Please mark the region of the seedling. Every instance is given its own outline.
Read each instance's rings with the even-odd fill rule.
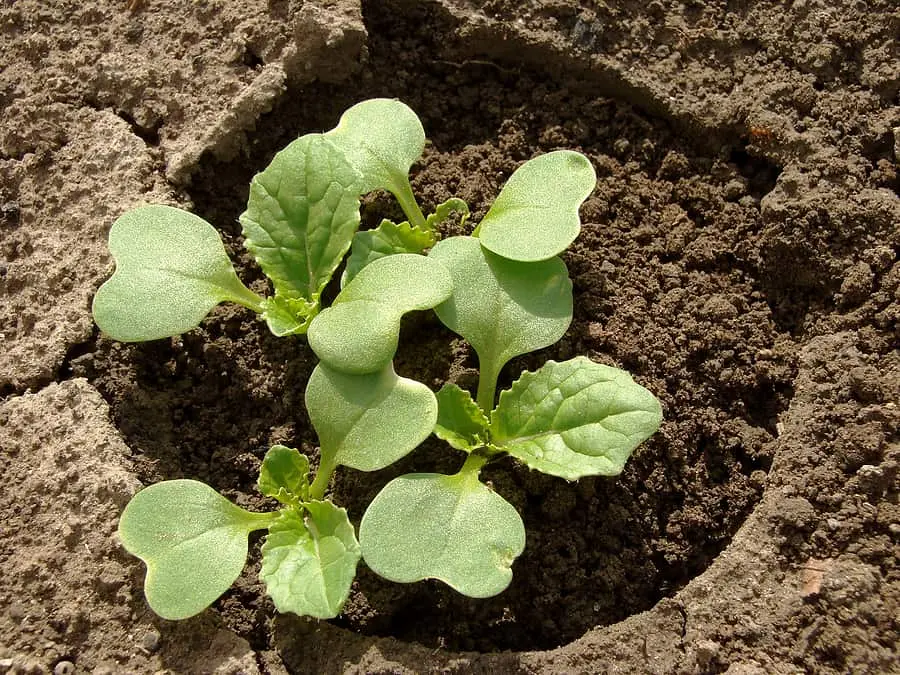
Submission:
[[[261,576],[278,609],[326,619],[337,615],[346,601],[360,556],[378,574],[400,583],[435,578],[471,597],[499,594],[511,582],[513,561],[525,548],[525,528],[517,511],[478,477],[485,464],[508,455],[536,470],[569,480],[620,473],[633,450],[657,430],[662,418],[659,402],[623,371],[579,357],[526,372],[497,398],[498,375],[511,358],[555,344],[572,320],[572,284],[560,255],[580,232],[579,206],[595,187],[595,171],[583,154],[557,150],[524,163],[511,177],[472,235],[439,240],[438,225],[455,211],[464,223],[470,210],[460,199],[450,199],[425,218],[410,189],[408,170],[424,149],[424,132],[415,114],[400,102],[375,99],[350,108],[331,132],[303,136],[277,155],[267,169],[253,178],[247,210],[241,217],[245,242],[271,283],[273,294],[264,298],[241,284],[213,227],[192,214],[165,206],[146,206],[124,214],[112,227],[109,245],[118,267],[94,298],[94,318],[103,330],[119,340],[146,340],[175,335],[196,326],[217,303],[231,300],[258,312],[276,335],[305,334],[320,362],[307,383],[306,404],[321,445],[317,472],[311,481],[308,459],[292,448],[273,446],[262,463],[258,488],[281,504],[275,513],[252,513],[241,509],[202,483],[189,480],[166,481],[140,491],[126,508],[118,527],[125,547],[147,563],[146,594],[152,608],[165,618],[184,618],[203,610],[231,585],[246,561],[249,532],[266,528]],[[468,341],[478,356],[480,373],[476,397],[449,382],[436,395],[423,384],[396,375],[393,366],[402,315],[432,308],[443,323]],[[330,479],[338,465],[375,472],[408,454],[432,433],[467,455],[458,474],[408,473],[388,483],[368,507],[360,522],[359,542],[346,511],[325,498]],[[393,192],[408,219],[359,233],[359,197],[375,188]],[[330,308],[320,308],[322,292],[349,250],[339,293]]]

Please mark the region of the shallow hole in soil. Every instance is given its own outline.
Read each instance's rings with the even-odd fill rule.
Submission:
[[[386,635],[452,650],[546,649],[570,642],[595,626],[613,623],[648,608],[685,585],[715,558],[759,500],[772,457],[776,416],[790,400],[791,355],[775,323],[755,266],[760,221],[758,199],[773,179],[769,166],[736,165],[730,147],[712,155],[698,152],[663,120],[652,119],[625,104],[586,94],[580,84],[481,63],[449,65],[433,58],[428,47],[407,36],[428,33],[420,24],[413,31],[370,14],[370,61],[357,80],[342,86],[318,84],[284,96],[284,103],[260,121],[246,156],[230,163],[203,160],[191,191],[196,211],[219,228],[244,280],[263,290],[261,273],[241,248],[237,218],[244,207],[249,181],[281,147],[301,133],[332,128],[344,108],[369,96],[398,96],[420,114],[432,144],[415,170],[414,187],[425,210],[453,195],[465,198],[477,217],[485,212],[508,174],[525,158],[560,147],[583,150],[598,168],[598,188],[582,208],[583,233],[565,256],[575,290],[575,317],[569,332],[557,346],[512,361],[501,376],[501,387],[549,359],[563,360],[579,354],[627,369],[664,402],[665,421],[659,433],[637,451],[619,479],[593,478],[571,483],[534,473],[506,459],[486,468],[482,476],[522,513],[529,539],[509,589],[493,599],[469,600],[435,581],[402,586],[379,579],[363,565],[339,625],[363,634]],[[302,338],[276,339],[247,310],[222,306],[198,329],[177,339],[123,346],[100,337],[93,353],[77,354],[69,366],[74,375],[87,375],[110,401],[117,424],[133,451],[141,478],[147,482],[186,476],[202,479],[244,507],[271,508],[254,489],[260,460],[271,443],[287,443],[315,457],[316,439],[303,407],[303,390],[316,360]],[[476,357],[429,313],[405,320],[396,370],[436,389],[449,378],[470,389],[476,383]],[[372,475],[341,469],[332,491],[357,524],[370,500],[392,477],[410,471],[457,471],[463,456],[432,439],[397,465]],[[257,579],[258,555],[254,553],[247,573],[217,605],[227,623],[259,649],[271,648],[268,618],[275,612]],[[402,215],[390,198],[376,194],[365,200],[364,223]]]

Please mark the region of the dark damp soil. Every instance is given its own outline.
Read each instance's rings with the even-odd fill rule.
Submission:
[[[452,195],[468,201],[476,223],[511,172],[526,158],[561,147],[585,152],[597,169],[599,186],[582,208],[583,233],[564,257],[574,283],[576,317],[558,345],[513,361],[502,373],[501,387],[548,359],[567,359],[579,354],[627,369],[663,401],[665,421],[659,433],[636,452],[621,477],[568,483],[504,461],[485,469],[484,478],[521,512],[527,531],[527,548],[514,566],[514,581],[505,593],[487,600],[466,599],[436,581],[403,586],[384,581],[362,566],[344,614],[334,623],[364,634],[391,636],[445,649],[482,651],[546,649],[572,641],[594,626],[615,623],[674,593],[711,563],[759,500],[772,459],[777,417],[790,400],[796,347],[760,269],[760,197],[771,190],[780,168],[747,156],[739,139],[712,149],[633,108],[537,70],[435,59],[427,38],[412,38],[378,14],[371,16],[370,59],[356,81],[342,86],[318,84],[297,92],[260,121],[247,154],[234,162],[204,161],[190,191],[196,212],[220,229],[244,279],[262,290],[264,279],[241,246],[237,218],[244,206],[250,177],[296,135],[333,127],[343,108],[372,96],[399,97],[420,115],[431,143],[414,171],[413,187],[425,211]],[[286,443],[316,457],[316,438],[303,407],[303,391],[316,360],[302,338],[277,339],[245,310],[223,306],[198,329],[179,338],[142,345],[121,345],[99,338],[95,349],[71,359],[72,374],[87,376],[112,405],[115,422],[137,457],[142,481],[197,477],[249,509],[270,507],[254,488],[259,462],[271,443]],[[478,366],[470,349],[428,314],[408,318],[396,362],[397,371],[437,389],[446,380],[474,388]],[[340,470],[332,492],[356,523],[377,491],[394,476],[407,471],[456,471],[463,458],[433,438],[393,468],[372,474]],[[271,648],[266,619],[273,611],[256,576],[258,558],[217,605],[227,624],[261,650]],[[376,193],[365,200],[364,224],[402,215],[389,196]],[[445,234],[462,231],[450,223]]]

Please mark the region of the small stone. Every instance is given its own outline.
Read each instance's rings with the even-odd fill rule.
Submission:
[[[159,647],[161,638],[159,632],[154,630],[150,630],[145,633],[142,638],[140,643],[141,649],[149,653],[155,652]]]
[[[71,675],[76,672],[75,664],[72,661],[64,660],[57,663],[53,671],[53,675]]]

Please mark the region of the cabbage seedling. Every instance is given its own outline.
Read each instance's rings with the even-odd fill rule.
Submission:
[[[553,151],[524,163],[513,174],[472,235],[439,240],[437,226],[456,211],[464,223],[470,213],[464,201],[450,198],[426,218],[412,194],[407,172],[424,150],[424,132],[415,113],[398,101],[375,99],[351,107],[332,131],[302,136],[277,155],[252,181],[247,209],[240,218],[246,245],[271,283],[273,294],[262,297],[241,284],[215,229],[197,216],[168,206],[145,206],[126,213],[112,225],[109,244],[117,269],[93,299],[94,320],[116,340],[137,341],[171,336],[193,328],[221,301],[235,302],[258,312],[275,335],[304,334],[320,361],[306,386],[306,406],[320,441],[319,465],[311,481],[309,459],[289,447],[275,445],[261,462],[259,490],[281,504],[276,512],[254,513],[238,507],[202,483],[191,480],[166,481],[144,489],[126,506],[118,529],[125,547],[148,565],[144,591],[152,608],[164,618],[185,618],[204,610],[232,584],[246,562],[249,532],[266,529],[261,575],[277,609],[320,618],[336,617],[345,602],[361,556],[379,575],[401,583],[436,578],[470,597],[488,597],[504,590],[512,578],[511,565],[525,547],[525,529],[517,511],[478,477],[485,464],[508,455],[531,468],[572,481],[588,475],[617,475],[636,446],[655,432],[662,418],[659,402],[625,372],[578,357],[524,374],[497,398],[499,372],[511,358],[552,345],[562,337],[572,320],[572,284],[560,255],[580,232],[579,207],[595,186],[595,171],[585,156],[571,151]],[[426,385],[398,376],[392,367],[403,314],[433,308],[443,323],[468,341],[478,355],[480,372],[476,397],[449,382],[435,395]],[[329,482],[338,465],[369,472],[387,467],[416,448],[431,432],[468,456],[457,474],[408,474],[389,482],[369,506],[360,523],[359,541],[346,511],[325,498]],[[375,188],[393,192],[408,219],[359,233],[359,197]],[[320,308],[321,294],[349,250],[340,291],[330,308]]]
[[[394,352],[389,345],[386,351],[372,351],[366,373],[347,374],[322,363],[316,366],[306,387],[305,402],[320,441],[320,461],[314,481],[309,480],[309,460],[295,450],[276,445],[263,460],[258,485],[260,492],[277,500],[282,507],[275,513],[252,513],[233,504],[205,484],[192,480],[164,481],[140,491],[128,504],[119,523],[119,535],[126,549],[146,562],[145,594],[150,605],[163,618],[182,619],[202,611],[227,590],[245,566],[250,531],[267,529],[260,575],[278,610],[321,618],[336,617],[347,598],[361,552],[346,511],[324,497],[335,468],[340,465],[364,471],[376,471],[392,464],[418,446],[434,429],[438,412],[437,398],[427,386],[395,374],[392,363]],[[366,267],[340,295],[352,298],[367,297],[366,313],[382,315],[390,333],[404,311],[431,307],[450,297],[451,278],[442,265],[422,256],[406,254],[383,258]],[[406,287],[416,282],[422,289],[413,301],[406,295],[403,308],[395,302]]]

